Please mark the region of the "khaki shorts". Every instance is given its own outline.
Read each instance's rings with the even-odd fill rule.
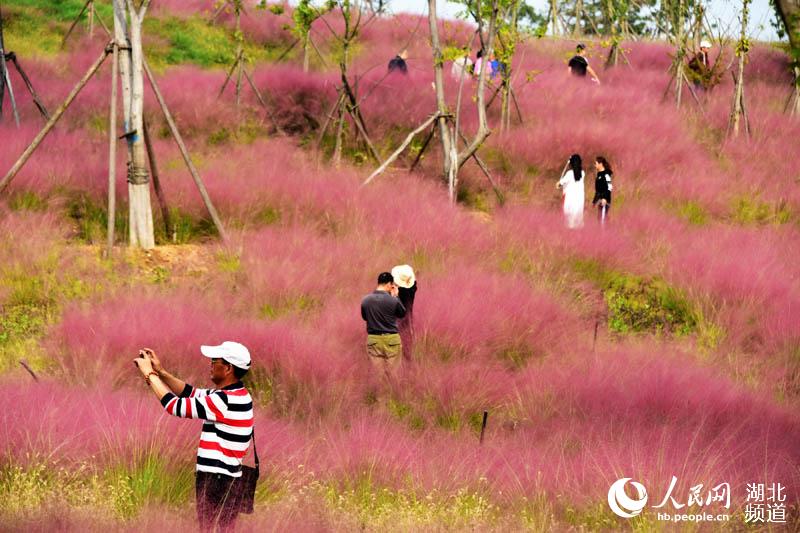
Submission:
[[[400,334],[370,335],[367,338],[367,352],[370,357],[390,360],[401,356],[402,352],[402,344]]]

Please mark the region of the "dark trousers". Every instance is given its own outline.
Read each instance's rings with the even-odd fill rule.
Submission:
[[[238,484],[239,479],[230,476],[205,472],[196,472],[196,502],[198,522],[202,532],[221,531],[233,531],[239,511]]]

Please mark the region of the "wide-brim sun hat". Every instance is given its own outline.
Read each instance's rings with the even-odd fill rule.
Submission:
[[[393,267],[391,271],[395,283],[400,287],[408,289],[412,287],[415,283],[415,275],[413,269],[410,265],[398,265]]]
[[[237,342],[231,341],[226,341],[217,346],[201,345],[200,350],[205,357],[223,359],[234,366],[246,370],[250,369],[251,361],[250,351],[243,345]]]
[[[700,47],[703,48],[711,48],[712,46],[709,40],[702,40],[700,43]]]

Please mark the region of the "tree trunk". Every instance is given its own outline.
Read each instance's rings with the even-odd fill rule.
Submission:
[[[739,134],[741,118],[743,112],[743,100],[744,68],[748,50],[747,37],[747,27],[749,16],[749,4],[750,0],[742,0],[741,32],[739,42],[737,46],[738,64],[737,75],[729,124],[729,132],[736,138]]]
[[[782,21],[786,30],[793,53],[794,59],[797,60],[800,53],[800,0],[774,0],[774,4],[777,14]]]
[[[235,37],[237,42],[236,57],[235,61],[237,62],[238,69],[237,73],[235,101],[237,111],[239,107],[241,98],[242,78],[244,66],[244,55],[241,32],[241,25],[240,20],[241,8],[239,2],[236,2],[235,7],[236,22],[235,33]]]
[[[774,0],[773,4],[779,17],[782,21],[786,30],[790,45],[790,51],[794,65],[795,80],[794,95],[794,103],[791,112],[794,115],[800,116],[800,0]]]
[[[152,210],[150,200],[149,175],[143,131],[143,108],[144,100],[142,30],[142,21],[147,5],[146,2],[137,14],[132,0],[127,0],[130,23],[130,85],[130,121],[128,127],[132,133],[128,137],[130,156],[130,163],[128,168],[129,216],[129,237],[131,246],[149,249],[155,247]]]
[[[116,164],[117,160],[116,153],[117,131],[117,89],[118,61],[119,51],[116,41],[113,46],[110,108],[109,117],[109,163],[108,184],[107,257],[111,259],[115,238],[116,198]]]
[[[549,17],[552,25],[552,35],[555,36],[559,35],[560,33],[558,25],[558,11],[557,0],[550,0],[550,13]]]
[[[303,72],[306,73],[309,71],[309,61],[310,39],[310,33],[306,32],[303,39],[304,44],[303,47]]]
[[[684,61],[686,50],[685,46],[684,21],[684,0],[680,0],[678,4],[678,11],[677,18],[673,23],[675,39],[676,39],[678,50],[676,61],[675,75],[676,91],[676,106],[680,109],[682,98],[682,89],[686,77],[684,71]]]
[[[430,33],[434,64],[434,78],[437,106],[439,132],[442,145],[444,176],[447,182],[450,200],[454,203],[456,199],[457,162],[453,158],[454,142],[449,129],[446,117],[449,113],[445,99],[443,68],[443,56],[438,31],[438,21],[436,9],[436,0],[428,0]],[[483,60],[481,65],[485,65],[487,61]]]
[[[792,107],[791,114],[795,116],[800,116],[800,66],[795,66],[794,69],[795,78],[794,93],[793,99],[795,104]]]
[[[574,37],[578,38],[582,36],[583,32],[582,28],[583,10],[583,0],[576,0],[575,7],[575,22],[573,32]]]

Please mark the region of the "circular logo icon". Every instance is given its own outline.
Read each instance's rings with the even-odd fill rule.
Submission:
[[[645,506],[648,498],[646,489],[643,485],[634,481],[630,482],[636,491],[638,499],[633,499],[628,496],[625,491],[625,485],[632,478],[622,478],[613,483],[610,488],[608,494],[608,503],[612,511],[619,516],[625,518],[632,518],[640,514],[642,510]]]

